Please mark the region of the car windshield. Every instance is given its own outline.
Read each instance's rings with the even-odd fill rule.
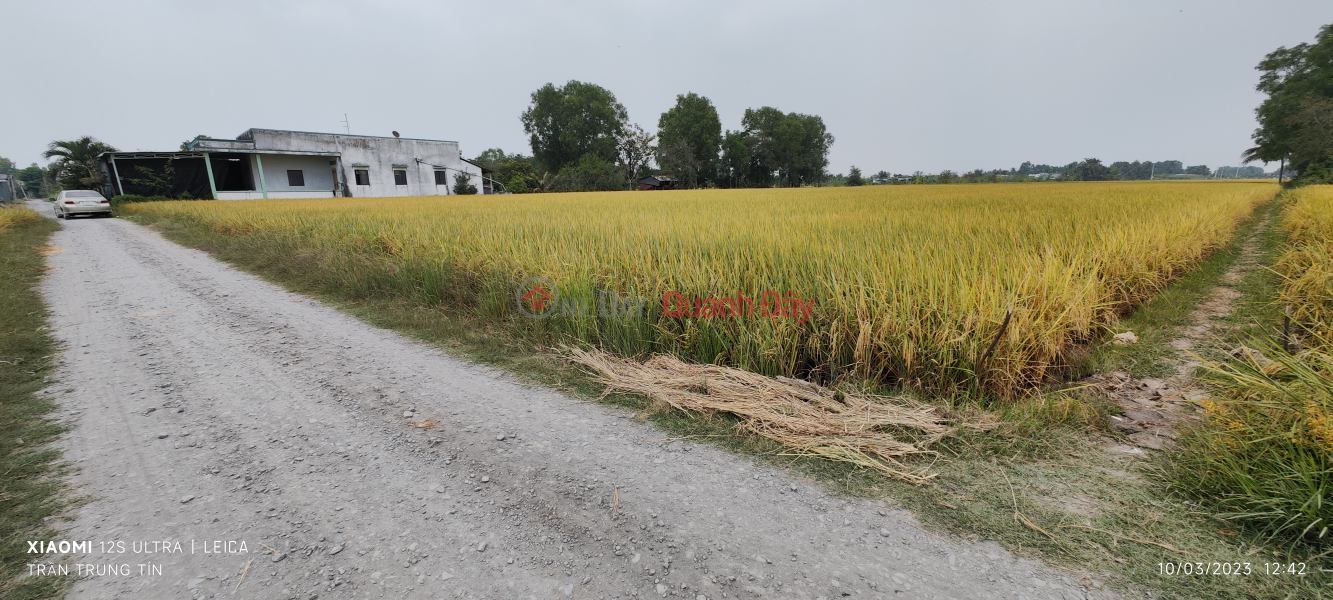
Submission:
[[[67,191],[67,197],[82,198],[99,198],[102,196],[98,192],[92,191]]]

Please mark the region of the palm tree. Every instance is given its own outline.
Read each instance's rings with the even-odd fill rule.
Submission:
[[[50,167],[51,177],[65,189],[96,189],[104,182],[98,163],[98,156],[105,152],[115,152],[116,148],[88,135],[71,141],[52,141],[43,155],[44,158],[58,158]]]

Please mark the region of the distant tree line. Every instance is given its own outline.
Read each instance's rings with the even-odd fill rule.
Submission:
[[[945,170],[935,174],[927,174],[919,171],[910,175],[896,174],[881,171],[867,178],[858,167],[852,166],[847,175],[839,174],[829,175],[824,185],[835,186],[878,185],[883,184],[937,184],[1042,181],[1111,181],[1115,180],[1234,179],[1277,178],[1277,171],[1267,172],[1258,166],[1220,167],[1212,169],[1205,165],[1186,166],[1180,161],[1118,161],[1107,165],[1095,157],[1058,166],[1025,162],[1016,168],[984,170],[978,169],[961,173]]]
[[[611,91],[591,83],[571,81],[560,87],[549,83],[532,93],[530,106],[519,116],[533,154],[509,154],[498,148],[487,149],[473,160],[494,172],[494,178],[509,192],[625,190],[647,175],[670,175],[679,187],[791,187],[822,184],[827,179],[828,153],[834,139],[819,116],[783,112],[771,106],[745,110],[739,131],[724,131],[716,109],[710,100],[693,92],[677,96],[675,105],[660,115],[655,134],[630,121],[627,112]]]

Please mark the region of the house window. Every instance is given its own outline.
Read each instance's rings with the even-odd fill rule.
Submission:
[[[301,170],[287,170],[288,185],[291,187],[301,187],[305,186],[303,171]]]
[[[354,173],[356,185],[369,186],[370,183],[367,169],[355,169]]]
[[[435,184],[438,185],[448,185],[447,175],[447,171],[442,169],[434,170]]]
[[[407,171],[403,169],[394,169],[394,177],[395,185],[400,186],[407,186]]]

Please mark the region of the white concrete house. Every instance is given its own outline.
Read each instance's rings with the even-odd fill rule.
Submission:
[[[209,194],[217,200],[285,198],[423,196],[451,194],[457,173],[467,173],[480,193],[492,193],[491,182],[481,167],[463,158],[458,142],[261,129],[249,129],[233,140],[196,137],[182,152],[118,152],[102,155],[103,169],[108,177],[108,193],[166,193],[144,191],[141,187],[155,182],[157,188],[170,187],[173,198],[183,191],[196,198]]]
[[[249,190],[225,189],[213,181],[215,199],[270,198],[301,198],[340,196],[373,197],[446,195],[451,193],[455,175],[460,172],[468,173],[481,193],[490,192],[481,167],[464,160],[457,142],[403,138],[317,133],[251,128],[233,140],[198,138],[189,143],[189,150],[204,153],[210,166],[216,160],[213,155],[243,155],[250,163],[254,183]]]

